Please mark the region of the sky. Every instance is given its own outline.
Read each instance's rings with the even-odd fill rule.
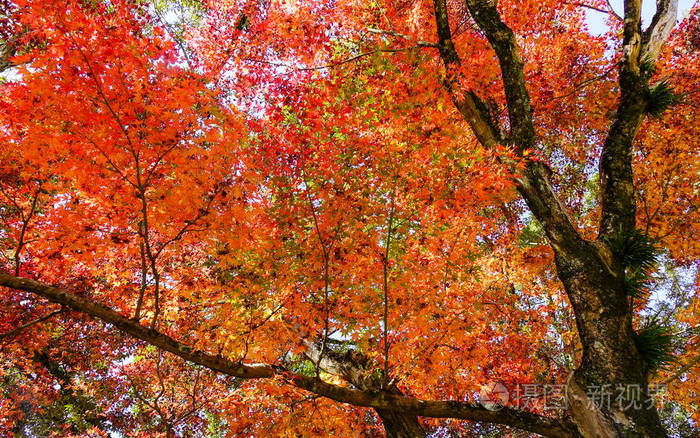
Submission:
[[[606,19],[607,14],[588,9],[586,15],[591,32],[598,34],[602,34],[607,30]],[[648,25],[654,15],[656,2],[651,0],[644,0],[642,10],[642,20],[644,26]],[[696,1],[697,0],[679,0],[678,9],[678,20],[686,15]],[[621,16],[623,15],[623,0],[611,0],[610,3],[614,11]]]

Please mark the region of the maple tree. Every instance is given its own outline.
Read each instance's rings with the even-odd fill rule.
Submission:
[[[658,0],[652,22],[642,28],[641,0],[626,0],[621,16],[607,2],[529,1],[250,1],[19,0],[2,3],[1,67],[15,72],[1,84],[0,231],[1,431],[9,433],[106,436],[115,431],[125,436],[427,436],[517,436],[533,434],[556,437],[658,437],[684,433],[698,422],[698,241],[698,93],[700,10],[696,7],[676,26],[676,0]],[[567,403],[551,408],[542,393],[516,394],[515,388],[559,388]],[[511,391],[501,407],[483,403],[495,381]],[[607,30],[599,36],[588,28],[585,11],[607,14]],[[658,410],[649,385],[667,384],[667,406]],[[605,389],[627,388],[610,403],[592,400]],[[670,408],[681,420],[666,420]]]

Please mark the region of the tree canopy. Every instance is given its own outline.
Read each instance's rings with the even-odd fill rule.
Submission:
[[[620,9],[606,1],[458,0],[365,1],[155,0],[4,0],[0,17],[0,136],[0,433],[19,436],[429,436],[661,437],[697,434],[700,354],[698,350],[699,182],[700,10],[696,5],[679,20],[677,0],[656,0],[656,13],[643,23],[641,0],[626,0]],[[604,16],[605,30],[591,30],[588,14]],[[493,388],[507,389],[502,400]]]

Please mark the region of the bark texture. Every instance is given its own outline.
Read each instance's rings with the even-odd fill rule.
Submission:
[[[619,67],[620,98],[616,115],[605,141],[600,162],[602,209],[599,237],[595,242],[581,239],[549,182],[547,173],[540,164],[531,161],[516,181],[518,190],[534,215],[541,223],[554,252],[557,272],[572,305],[583,350],[581,363],[571,376],[567,385],[570,410],[579,434],[586,437],[665,437],[666,433],[648,393],[647,371],[633,340],[632,313],[625,287],[624,267],[608,247],[607,240],[619,231],[629,232],[635,229],[636,208],[632,168],[632,160],[634,141],[648,106],[649,72],[644,70],[644,65],[654,61],[674,25],[677,11],[677,0],[658,0],[656,13],[649,28],[641,32],[641,0],[626,0],[624,13],[623,52]],[[505,142],[520,151],[537,146],[529,97],[514,33],[501,19],[495,2],[487,0],[465,0],[472,18],[495,51],[500,64],[510,124],[509,135],[498,135],[501,131],[483,111],[479,111],[481,99],[473,92],[452,93],[458,86],[459,77],[448,75],[446,87],[463,117],[471,126],[478,140],[487,148]],[[448,72],[460,65],[460,58],[453,45],[445,0],[434,0],[440,53]],[[637,400],[631,396],[620,404],[595,402],[588,397],[588,388],[608,389],[629,386],[643,388]]]

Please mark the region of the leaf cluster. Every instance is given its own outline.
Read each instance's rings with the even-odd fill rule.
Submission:
[[[680,101],[680,96],[674,93],[672,88],[667,80],[663,80],[648,90],[646,113],[656,118],[660,118],[665,111],[676,104]]]
[[[675,357],[673,353],[673,337],[669,328],[656,323],[651,323],[639,330],[634,335],[634,342],[640,354],[644,360],[648,371],[657,371],[666,368],[675,361]]]
[[[647,235],[638,230],[634,230],[631,232],[624,232],[620,229],[615,236],[606,239],[616,257],[620,260],[625,269],[625,287],[628,295],[632,297],[638,297],[647,290],[651,280],[650,275],[655,268],[659,259],[660,251],[656,245],[656,241]]]

